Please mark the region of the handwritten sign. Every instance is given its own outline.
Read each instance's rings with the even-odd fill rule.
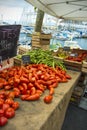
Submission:
[[[21,26],[22,25],[4,25],[0,26],[0,55],[2,58],[2,60],[6,60],[9,56],[9,58],[13,57],[17,55],[17,44],[19,37]]]
[[[23,55],[22,58],[23,64],[27,64],[30,63],[30,56],[28,55]]]

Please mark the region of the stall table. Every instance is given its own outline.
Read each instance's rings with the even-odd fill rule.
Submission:
[[[8,122],[5,126],[1,127],[0,126],[0,130],[61,130],[62,125],[65,117],[66,110],[70,100],[71,95],[75,85],[76,85],[78,81],[80,76],[80,72],[68,70],[68,72],[71,76],[73,78],[66,83],[59,83],[58,87],[56,88],[55,89],[55,94],[53,95],[53,99],[51,103],[49,104],[44,103],[43,99],[45,95],[49,94],[48,93],[47,89],[45,92],[38,101],[23,101],[20,99],[15,99],[20,102],[20,107],[17,111],[16,109],[16,114],[14,118],[8,120]]]

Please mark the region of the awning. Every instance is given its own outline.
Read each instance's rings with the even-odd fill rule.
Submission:
[[[34,6],[40,9],[46,13],[61,19],[77,20],[82,21],[87,21],[87,0],[25,0]]]

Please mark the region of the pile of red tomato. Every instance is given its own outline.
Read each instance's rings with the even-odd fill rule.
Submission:
[[[68,60],[73,61],[82,62],[87,56],[87,52],[82,52],[84,53],[77,54],[79,55],[75,57],[73,56],[69,56],[65,59]]]
[[[15,101],[14,102],[14,97],[10,96],[12,92],[3,90],[0,90],[0,126],[6,125],[5,124],[9,121],[7,120],[15,116],[15,109],[16,111],[19,107],[19,103]]]
[[[8,121],[8,119],[14,117],[15,115],[15,109],[16,111],[19,107],[19,103],[15,101],[14,100],[14,99],[19,97],[21,100],[32,101],[39,100],[41,95],[45,92],[44,91],[48,89],[49,90],[49,94],[48,95],[43,98],[45,99],[43,99],[45,103],[51,103],[51,102],[53,98],[53,94],[55,93],[55,89],[58,85],[58,83],[63,82],[68,82],[68,79],[72,79],[71,78],[67,73],[64,69],[63,71],[60,67],[53,68],[43,64],[29,64],[31,65],[23,66],[14,66],[10,68],[4,69],[4,70],[0,72],[0,108],[0,126],[1,126],[5,125]]]

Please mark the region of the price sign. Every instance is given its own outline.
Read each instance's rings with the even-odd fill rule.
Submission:
[[[23,64],[27,64],[30,63],[30,56],[28,55],[23,55],[22,58]]]
[[[2,60],[6,60],[9,56],[9,58],[13,57],[17,55],[17,44],[19,37],[21,25],[3,25],[1,26],[0,27],[0,55],[2,58]]]
[[[66,46],[64,46],[63,50],[66,51],[70,51],[70,47]]]
[[[71,53],[70,56],[75,57],[79,56],[78,55],[77,53]]]

